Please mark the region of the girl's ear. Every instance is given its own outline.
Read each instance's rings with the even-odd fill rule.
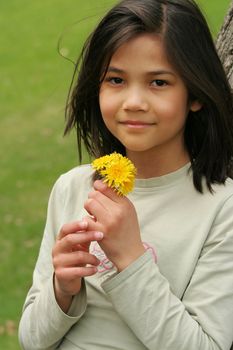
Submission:
[[[202,107],[202,103],[201,103],[197,100],[195,100],[191,102],[190,105],[190,109],[192,112],[196,112],[200,110]]]

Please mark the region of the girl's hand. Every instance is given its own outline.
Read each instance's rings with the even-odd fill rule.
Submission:
[[[91,231],[86,232],[87,222],[83,221],[77,221],[69,224],[65,224],[61,229],[53,249],[52,254],[54,269],[54,289],[56,298],[58,303],[64,312],[68,310],[72,300],[72,297],[80,291],[82,278],[86,276],[90,276],[96,273],[99,260],[93,255],[89,253],[89,246],[92,241],[100,241],[103,237],[103,233]]]
[[[104,233],[104,238],[99,244],[109,259],[117,267],[118,271],[121,271],[146,251],[141,240],[139,226],[136,212],[134,206],[127,197],[117,195],[115,191],[98,179],[94,184],[95,191],[90,192],[87,200],[84,205],[89,214],[95,218],[95,220],[90,219],[86,219],[88,222],[88,230],[95,231],[99,231]]]

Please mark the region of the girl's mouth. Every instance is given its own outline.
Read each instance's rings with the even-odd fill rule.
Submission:
[[[127,120],[119,123],[123,125],[124,125],[130,128],[136,128],[136,129],[149,127],[153,125],[155,125],[155,123],[153,123],[142,121]]]

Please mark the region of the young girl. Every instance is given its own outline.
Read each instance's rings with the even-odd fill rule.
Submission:
[[[100,180],[93,181],[93,171],[90,165],[80,166],[61,176],[55,184],[49,202],[47,222],[33,278],[33,284],[27,296],[19,330],[20,342],[24,350],[63,349],[106,350],[230,350],[233,338],[233,111],[231,92],[205,20],[193,0],[123,0],[107,13],[88,40],[77,64],[78,78],[67,107],[68,117],[65,133],[76,127],[79,152],[83,143],[91,156],[98,157],[115,151],[127,156],[137,167],[137,177],[134,190],[129,196],[119,196]]]

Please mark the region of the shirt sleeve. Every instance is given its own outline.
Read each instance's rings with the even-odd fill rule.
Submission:
[[[172,293],[168,280],[160,272],[158,266],[149,252],[145,253],[123,271],[103,282],[102,286],[110,299],[115,309],[144,345],[150,350],[161,349],[184,350],[230,350],[233,338],[233,234],[233,197],[226,201],[216,217],[202,251],[190,281],[181,300]]]
[[[58,180],[53,189],[49,201],[47,219],[44,234],[41,245],[39,254],[33,276],[33,283],[31,288],[28,293],[23,309],[23,313],[20,321],[19,330],[19,342],[24,350],[50,350],[55,349],[69,329],[78,321],[85,311],[86,307],[86,292],[84,280],[79,294],[74,297],[70,308],[67,314],[62,311],[56,301],[53,286],[53,269],[51,252],[62,223],[62,210],[64,202],[60,181]]]

